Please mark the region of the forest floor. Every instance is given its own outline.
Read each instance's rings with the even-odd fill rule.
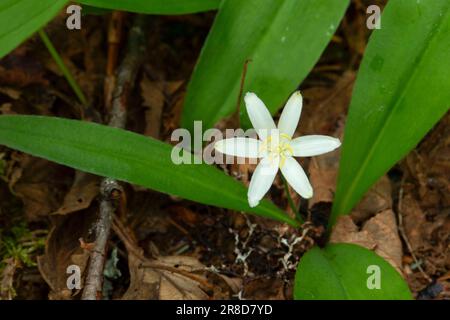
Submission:
[[[290,193],[308,222],[298,230],[267,219],[202,205],[124,183],[108,246],[102,297],[111,299],[291,299],[295,267],[304,252],[316,243],[324,244],[324,230],[331,207],[339,159],[339,151],[312,159],[301,159],[315,190],[315,196],[307,202]],[[98,216],[100,178],[0,146],[0,299],[80,299],[81,291],[66,289],[67,265],[75,264],[86,270],[94,233],[93,226]],[[339,220],[331,236],[331,241],[357,243],[373,249],[388,260],[406,279],[417,299],[450,299],[450,114],[447,114],[408,156],[387,173],[367,194],[350,216]],[[171,132],[177,128],[187,84],[214,18],[214,12],[176,17],[151,16],[145,61],[141,66],[128,106],[127,129],[170,143]],[[320,133],[342,137],[353,85],[369,34],[365,24],[365,7],[354,1],[332,41],[316,66],[300,87],[305,100],[301,124],[296,134]],[[32,114],[91,120],[90,114],[81,109],[66,81],[38,37],[34,37],[0,61],[0,114]],[[46,30],[90,102],[91,111],[99,113],[101,121],[107,123],[105,75],[121,61],[133,15],[124,13],[118,62],[108,60],[108,15],[85,16],[81,31],[67,31],[63,15],[51,22]],[[222,165],[223,170],[247,186],[255,165]],[[277,179],[268,196],[279,206],[292,215],[281,180]],[[233,118],[217,124],[219,128],[239,127]]]

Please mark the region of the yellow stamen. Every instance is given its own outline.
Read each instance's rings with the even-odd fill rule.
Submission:
[[[289,142],[292,138],[286,134],[282,134],[278,137],[286,140],[276,145],[272,145],[273,136],[270,136],[263,141],[260,147],[259,151],[260,153],[264,152],[268,152],[269,159],[273,160],[276,154],[280,157],[280,161],[279,165],[280,169],[284,164],[288,156],[293,156],[293,150]]]

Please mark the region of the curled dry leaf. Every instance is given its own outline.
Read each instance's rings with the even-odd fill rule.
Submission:
[[[187,256],[156,256],[152,259],[145,258],[142,249],[138,247],[133,231],[123,225],[117,218],[113,225],[113,229],[126,246],[128,253],[128,259],[130,278],[130,286],[122,297],[123,300],[164,300],[168,299],[187,300],[208,299],[213,295],[223,295],[219,287],[212,285],[214,276],[218,275],[222,282],[233,291],[239,285],[226,277],[220,277],[219,271],[214,268],[208,268],[195,258]]]
[[[34,221],[46,216],[57,208],[62,198],[61,190],[65,189],[65,180],[60,177],[65,177],[64,173],[67,169],[61,166],[43,159],[37,158],[24,154],[14,153],[13,160],[9,165],[6,174],[10,189],[24,202],[24,209],[26,216],[29,221]]]
[[[145,114],[146,124],[144,134],[157,139],[160,137],[161,122],[163,111],[167,98],[175,94],[184,83],[181,81],[174,81],[170,82],[160,81],[152,81],[145,75],[140,83],[141,95],[143,99],[143,104],[146,108]]]
[[[78,211],[88,208],[99,193],[99,178],[96,176],[82,172],[78,171],[77,170],[74,181],[69,191],[66,195],[64,199],[63,203],[59,209],[54,212],[54,214],[64,215]]]
[[[396,219],[394,213],[390,208],[379,213],[366,222],[360,230],[349,216],[343,216],[339,218],[331,233],[330,240],[331,243],[350,243],[359,245],[375,251],[379,255],[389,262],[401,275],[402,273],[402,244],[397,229]]]
[[[194,280],[177,273],[163,272],[161,275],[160,292],[159,296],[160,300],[206,300],[210,298],[201,287],[199,283]]]
[[[129,256],[130,286],[122,298],[125,300],[151,300],[155,299],[162,300],[192,300],[209,299],[209,295],[204,291],[211,288],[205,276],[203,275],[206,269],[197,259],[185,256],[175,256],[159,257],[153,260],[144,260],[131,253]]]
[[[392,192],[391,183],[387,175],[384,175],[372,186],[362,199],[352,211],[351,215],[353,219],[356,223],[360,223],[365,221],[379,212],[392,208]]]
[[[155,271],[149,268],[142,268],[141,266],[142,260],[137,257],[133,254],[128,254],[128,262],[130,277],[130,284],[127,290],[121,299],[124,300],[157,300],[159,297],[160,279],[160,275]]]
[[[23,92],[10,87],[0,87],[0,93],[5,95],[14,100],[17,100],[21,97],[22,93]]]
[[[242,279],[237,277],[229,277],[225,275],[218,273],[217,273],[220,278],[223,279],[233,293],[236,294],[241,290],[243,283]]]
[[[60,216],[56,216],[52,219],[54,224],[47,241],[44,255],[38,257],[38,267],[42,276],[49,286],[51,290],[49,294],[49,299],[71,299],[73,295],[78,293],[67,288],[67,267],[71,265],[75,265],[79,267],[82,275],[89,259],[90,252],[80,246],[80,239],[89,239],[90,235],[90,228],[96,216],[93,211],[86,210],[75,215]]]
[[[162,111],[165,103],[164,86],[164,82],[154,82],[149,80],[145,75],[140,84],[141,94],[143,100],[143,104],[146,108],[145,115],[146,120],[146,124],[144,134],[152,137],[157,139],[159,138],[161,118],[162,116]]]

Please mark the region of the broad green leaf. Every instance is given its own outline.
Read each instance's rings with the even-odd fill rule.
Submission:
[[[220,0],[79,0],[78,2],[92,6],[97,7],[115,10],[120,10],[140,13],[149,14],[166,14],[171,15],[193,13],[217,9],[220,4]]]
[[[222,171],[212,166],[204,164],[185,164],[175,165],[171,158],[173,147],[160,141],[127,131],[87,122],[50,117],[30,116],[0,116],[0,144],[87,172],[128,182],[202,203],[252,213],[286,222],[296,226],[296,223],[270,202],[264,201],[260,206],[253,208],[248,207],[245,187]]]
[[[244,93],[248,91],[254,92],[264,101],[271,112],[275,113],[311,70],[334,33],[350,1],[344,0],[337,1],[321,0],[286,0],[282,1],[264,0],[250,0],[242,1],[224,0],[202,52],[189,85],[182,116],[182,126],[192,130],[194,120],[203,120],[203,127],[211,128],[221,119],[235,112],[243,68],[246,60],[251,59],[245,81]],[[242,114],[243,128],[249,125],[247,115]],[[239,110],[246,111],[242,102]]]
[[[339,243],[341,244],[331,244],[322,249],[315,247],[308,251],[301,259],[297,268],[294,287],[294,299],[303,300],[377,300],[381,299],[398,300],[410,300],[412,296],[406,283],[399,273],[387,262],[372,251],[356,245]],[[376,279],[380,275],[378,284]]]
[[[111,11],[112,10],[108,9],[97,7],[87,5],[83,5],[82,8],[82,15],[86,16],[89,15],[105,15],[111,13]]]
[[[42,27],[60,11],[68,1],[66,0],[0,0],[0,58],[6,55],[35,32]]]
[[[365,53],[355,86],[346,124],[340,168],[331,224],[335,222],[338,215],[347,214],[374,182],[413,148],[445,113],[450,107],[450,0],[419,1],[397,0],[388,2],[381,19],[381,29],[374,31]]]

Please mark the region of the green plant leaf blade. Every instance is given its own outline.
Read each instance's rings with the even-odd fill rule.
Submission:
[[[105,15],[111,13],[111,11],[113,10],[104,8],[91,6],[87,5],[83,5],[82,8],[82,14],[83,16],[92,15],[100,15],[98,16]]]
[[[264,101],[271,112],[275,113],[311,70],[334,33],[350,1],[306,0],[301,1],[295,0],[274,1],[270,0],[256,0],[236,1],[224,0],[205,44],[189,85],[182,116],[182,126],[192,131],[194,120],[202,120],[204,127],[211,128],[221,119],[230,115],[235,111],[240,88],[241,77],[245,61],[250,60],[245,80],[244,93],[248,91],[254,92]],[[241,102],[242,127],[248,127],[249,123],[243,103]]]
[[[322,249],[314,247],[302,257],[297,268],[294,289],[294,299],[303,300],[397,300],[409,300],[413,298],[406,283],[398,272],[387,262],[372,251],[357,245],[340,243],[341,244],[331,244]],[[373,279],[377,276],[377,272],[380,276],[380,289],[372,287],[377,284]]]
[[[50,117],[32,116],[0,116],[0,144],[65,165],[84,171],[132,183],[202,203],[235,210],[248,212],[296,225],[298,224],[269,201],[265,201],[260,205],[254,208],[248,206],[246,194],[247,190],[243,185],[213,166],[202,164],[174,164],[171,158],[173,147],[160,141],[127,131],[87,122]]]
[[[218,8],[220,4],[220,0],[79,0],[78,2],[92,6],[102,8],[148,14],[165,14],[169,15],[195,13],[205,11],[214,10]]]
[[[400,0],[388,2],[381,19],[381,29],[374,31],[367,48],[357,79],[346,125],[336,194],[331,222],[333,225],[338,215],[347,214],[374,182],[398,161],[407,154],[446,112],[450,104],[450,2],[446,0],[428,1],[416,1]]]
[[[43,26],[57,14],[64,6],[69,1],[65,0],[2,0],[0,3],[0,58],[1,58],[17,47],[21,43]]]

